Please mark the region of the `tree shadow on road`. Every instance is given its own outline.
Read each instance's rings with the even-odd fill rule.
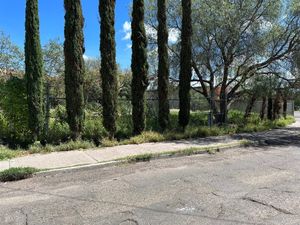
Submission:
[[[285,128],[277,129],[265,132],[256,133],[248,134],[238,134],[233,136],[234,138],[239,139],[246,139],[254,142],[254,145],[257,145],[257,147],[264,147],[281,146],[300,147],[300,127],[289,127]]]

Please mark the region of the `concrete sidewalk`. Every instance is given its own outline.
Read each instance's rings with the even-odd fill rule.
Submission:
[[[189,140],[174,141],[158,143],[148,143],[136,145],[127,145],[103,148],[84,150],[80,150],[65,152],[57,152],[46,154],[35,154],[4,161],[0,161],[0,171],[13,167],[32,167],[40,169],[51,169],[73,167],[85,165],[90,165],[113,161],[128,157],[142,154],[171,152],[178,151],[190,148],[194,148],[208,146],[214,146],[224,144],[231,144],[238,146],[240,143],[239,139],[228,136],[221,137],[213,137]]]

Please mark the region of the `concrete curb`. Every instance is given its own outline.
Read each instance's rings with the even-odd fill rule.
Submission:
[[[165,152],[149,154],[151,155],[151,159],[146,161],[163,159],[170,158],[175,158],[188,156],[206,154],[210,154],[223,151],[230,149],[239,147],[248,146],[253,143],[246,140],[242,140],[224,144],[211,145],[203,146],[199,146],[199,148],[195,148],[195,152],[187,154],[184,152],[190,149],[175,150],[171,152]],[[137,163],[142,162],[147,162],[145,161],[138,161],[134,162],[129,159],[132,158],[145,155],[146,154],[137,154],[137,155],[126,157],[128,158],[121,158],[116,160],[96,163],[92,164],[80,165],[76,165],[69,167],[58,168],[41,171],[33,175],[36,177],[42,177],[54,175],[63,172],[61,173],[76,172],[78,171],[98,168],[105,168],[110,167],[127,164]]]

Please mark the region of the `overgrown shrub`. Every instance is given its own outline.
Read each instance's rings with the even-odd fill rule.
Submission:
[[[231,125],[232,124],[240,125],[244,123],[244,113],[240,111],[236,110],[230,110],[228,113],[228,121]]]
[[[7,143],[13,148],[22,147],[26,147],[30,142],[30,132],[28,126],[28,111],[26,93],[26,85],[25,80],[17,77],[12,77],[5,82],[0,82],[0,108],[2,111],[0,118],[0,130],[2,139]]]
[[[128,100],[124,100],[120,99],[118,103],[118,112],[117,125],[117,129],[116,138],[121,139],[129,138],[132,134],[132,132],[133,126],[131,113],[132,109],[131,102]]]

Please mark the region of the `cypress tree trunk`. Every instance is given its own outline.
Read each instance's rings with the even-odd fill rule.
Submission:
[[[276,96],[274,100],[273,111],[273,120],[279,119],[280,115],[281,105],[281,93],[278,91],[276,94]]]
[[[191,7],[191,0],[182,0],[182,10],[183,16],[182,20],[181,47],[180,64],[179,99],[179,105],[180,109],[179,114],[179,126],[185,129],[189,122],[190,112],[190,85],[192,73],[192,67],[191,63],[192,59],[192,30]]]
[[[116,130],[117,99],[118,94],[117,85],[117,76],[116,55],[115,32],[114,23],[115,25],[115,0],[100,0],[99,8],[99,12],[101,20],[101,34],[100,36],[101,40],[100,44],[101,58],[101,70],[100,70],[102,81],[103,97],[102,101],[103,107],[103,124],[106,130],[109,132],[110,138],[114,137]]]
[[[146,33],[144,25],[144,0],[134,0],[133,3],[132,22],[131,27],[132,25],[132,60],[131,64],[132,74],[132,86],[131,84],[132,92],[132,109],[133,131],[134,134],[140,134],[145,128],[145,106],[144,97],[146,89],[148,85],[148,80],[147,76],[148,72],[147,51],[147,40]]]
[[[83,92],[84,70],[84,61],[83,57],[84,51],[84,38],[83,31],[84,21],[82,13],[81,2],[80,0],[64,0],[65,14],[65,40],[64,44],[65,66],[65,84],[66,102],[66,106],[68,118],[68,122],[73,140],[80,138],[83,127],[84,111],[84,97]]]
[[[268,100],[267,115],[268,120],[273,120],[273,101],[272,97],[269,97]]]
[[[260,114],[261,121],[262,120],[265,118],[265,112],[266,108],[267,98],[264,96],[262,99],[262,104]]]
[[[283,103],[283,115],[286,120],[287,117],[287,112],[288,102],[286,96],[284,96]]]
[[[250,100],[247,105],[244,116],[244,119],[247,119],[249,117],[255,103],[257,99],[257,96],[254,94],[253,94]]]
[[[25,38],[25,68],[27,92],[27,97],[29,112],[29,128],[31,132],[31,137],[33,142],[38,139],[42,129],[43,125],[43,68],[42,53],[40,41],[39,26],[38,4],[38,0],[26,0],[26,22],[25,27],[26,31]]]
[[[167,4],[166,0],[157,0],[157,6],[158,10],[157,15],[158,23],[158,53],[159,57],[158,72],[158,85],[159,107],[159,123],[162,130],[164,131],[167,127],[169,123],[169,112],[170,114],[169,105],[168,95],[169,81],[169,67],[168,44],[168,34],[167,21],[166,10]]]

